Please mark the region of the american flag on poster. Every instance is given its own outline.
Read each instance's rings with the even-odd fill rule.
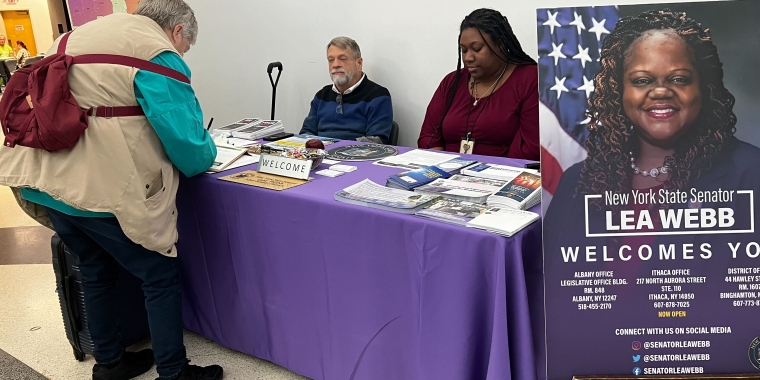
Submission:
[[[620,16],[616,6],[597,6],[593,7],[542,9],[537,10],[537,20],[539,57],[540,127],[542,174],[544,190],[543,199],[544,209],[547,207],[564,171],[574,164],[586,158],[585,142],[588,134],[586,127],[587,120],[585,114],[588,107],[588,98],[593,95],[594,87],[593,80],[600,67],[599,60],[601,44],[605,37],[614,27]]]

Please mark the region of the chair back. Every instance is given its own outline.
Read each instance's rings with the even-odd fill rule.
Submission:
[[[39,56],[30,57],[26,59],[25,66],[28,66],[45,58],[44,56],[41,56],[37,55]]]
[[[388,145],[397,145],[398,139],[399,128],[398,124],[394,121],[393,120],[391,132],[388,141]]]
[[[14,58],[10,58],[12,59],[7,59],[3,61],[3,65],[5,65],[5,69],[8,71],[4,72],[9,75],[16,71],[16,59]]]

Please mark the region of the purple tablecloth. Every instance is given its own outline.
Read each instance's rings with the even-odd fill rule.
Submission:
[[[432,379],[535,379],[543,349],[541,238],[540,223],[535,223],[510,239],[475,230],[396,213],[334,201],[334,193],[367,177],[383,185],[387,176],[401,171],[364,162],[344,162],[358,166],[358,170],[333,179],[316,175],[312,182],[280,192],[221,181],[215,178],[256,167],[245,167],[213,175],[202,175],[182,181],[178,197],[180,241],[178,245],[183,271],[183,314],[185,327],[223,345],[278,364],[313,379]],[[487,162],[522,165],[518,160],[478,157]]]

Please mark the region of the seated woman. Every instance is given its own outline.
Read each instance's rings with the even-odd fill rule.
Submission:
[[[536,62],[523,51],[506,18],[497,11],[489,9],[477,9],[464,19],[460,26],[459,45],[460,56],[458,61],[457,70],[447,75],[440,84],[429,104],[418,140],[418,147],[456,152],[539,160],[539,142],[537,72]]]
[[[26,66],[26,61],[30,55],[24,42],[19,39],[16,43],[17,49],[18,49],[15,56],[17,61],[17,66],[16,64],[17,69]]]

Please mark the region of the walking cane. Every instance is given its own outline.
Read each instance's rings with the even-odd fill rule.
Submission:
[[[272,96],[271,116],[270,120],[274,120],[275,114],[276,89],[278,84],[283,67],[280,62],[273,62],[268,65],[267,70],[271,84],[273,89]],[[276,81],[272,81],[272,72],[275,67],[278,68],[278,72],[277,76]]]

